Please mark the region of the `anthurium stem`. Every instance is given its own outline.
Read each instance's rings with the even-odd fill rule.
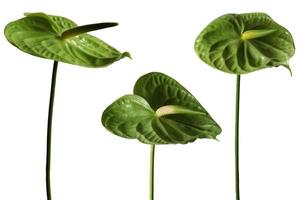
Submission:
[[[236,84],[236,103],[235,122],[235,184],[236,196],[236,200],[240,200],[239,180],[239,113],[240,95],[240,75],[237,75]]]
[[[57,61],[54,61],[53,68],[51,86],[50,96],[49,105],[48,116],[47,135],[47,144],[46,163],[46,184],[47,196],[47,200],[51,200],[51,191],[50,172],[51,153],[51,138],[52,120],[53,110],[55,91],[56,79],[58,63]]]
[[[150,189],[149,198],[150,196],[149,200],[154,200],[154,163],[155,149],[155,145],[151,145],[150,154]]]

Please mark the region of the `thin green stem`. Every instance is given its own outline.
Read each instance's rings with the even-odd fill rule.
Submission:
[[[236,103],[235,122],[235,184],[236,196],[236,200],[240,200],[240,196],[239,181],[239,113],[240,95],[240,75],[237,75],[236,84]]]
[[[55,91],[56,79],[58,63],[57,61],[54,61],[53,68],[51,86],[50,96],[49,105],[48,115],[47,134],[47,144],[46,163],[46,184],[47,196],[47,200],[51,200],[51,191],[50,172],[51,154],[51,138],[52,120],[53,110]]]
[[[155,149],[155,145],[151,145],[150,154],[150,185],[149,200],[154,200],[154,163]]]

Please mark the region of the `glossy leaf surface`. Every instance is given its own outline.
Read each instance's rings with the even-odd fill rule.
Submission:
[[[111,132],[119,136],[127,138],[137,139],[143,143],[150,144],[185,144],[194,141],[199,138],[215,138],[221,131],[219,125],[215,122],[204,108],[200,104],[186,89],[173,79],[161,73],[154,72],[142,76],[136,83],[134,89],[134,95],[127,95],[120,98],[114,102],[103,112],[102,119],[102,124]]]
[[[198,36],[195,43],[195,50],[197,54],[204,62],[213,67],[228,73],[243,74],[270,67],[284,66],[289,69],[289,59],[294,55],[295,49],[293,39],[288,30],[271,19],[267,14],[261,13],[248,13],[244,14],[230,14],[224,15],[216,19],[207,26]]]
[[[32,55],[40,57],[63,62],[78,65],[89,67],[104,67],[126,56],[129,56],[129,52],[121,53],[103,41],[93,36],[85,33],[87,32],[117,25],[116,23],[102,23],[82,26],[78,26],[72,21],[66,18],[58,16],[47,15],[43,13],[31,13],[20,19],[12,22],[7,25],[5,29],[5,36],[9,42],[21,50]]]

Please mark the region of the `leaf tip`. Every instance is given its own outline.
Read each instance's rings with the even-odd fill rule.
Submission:
[[[122,53],[122,58],[127,57],[130,59],[132,59],[131,54],[129,52],[126,52]]]
[[[283,65],[285,68],[289,70],[291,78],[293,74],[292,75],[292,71],[290,67],[288,66],[290,65]]]
[[[211,135],[206,138],[210,139],[215,140],[215,141],[220,142],[220,141],[215,134],[214,136],[212,135]]]

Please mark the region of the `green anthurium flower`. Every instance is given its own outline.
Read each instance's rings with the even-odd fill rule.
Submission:
[[[111,132],[121,137],[138,139],[140,142],[148,144],[185,144],[194,141],[199,138],[215,138],[221,131],[220,126],[216,123],[205,109],[201,105],[186,89],[173,79],[162,73],[153,72],[143,76],[136,82],[133,95],[126,95],[118,99],[114,102],[103,112],[102,119],[102,124]]]
[[[271,17],[263,13],[248,13],[244,14],[229,14],[221,16],[213,21],[200,33],[195,42],[195,46],[194,47],[197,54],[203,61],[214,68],[229,73],[237,74],[236,83],[236,98],[235,121],[235,182],[236,200],[240,200],[239,177],[239,115],[241,75],[270,67],[277,67],[281,65],[287,68],[290,72],[292,74],[289,64],[289,59],[295,54],[295,48],[292,36],[288,30],[274,21]]]
[[[47,200],[51,200],[50,172],[51,150],[52,118],[55,93],[56,80],[58,65],[59,61],[71,64],[94,68],[103,67],[107,66],[117,61],[126,56],[130,57],[129,52],[122,53],[99,39],[86,33],[87,32],[110,27],[117,25],[117,23],[100,23],[81,26],[77,26],[74,22],[64,17],[49,15],[42,13],[26,13],[24,18],[9,23],[5,28],[4,32],[6,37],[9,42],[21,50],[32,55],[48,59],[54,60],[50,95],[48,115],[47,136],[46,172],[46,182]]]
[[[196,139],[203,138],[215,139],[221,132],[220,126],[216,123],[205,109],[201,105],[194,96],[176,81],[170,77],[164,74],[156,72],[152,72],[140,77],[137,81],[134,87],[134,94],[122,96],[105,109],[102,115],[102,124],[107,130],[118,136],[130,139],[136,139],[145,144],[150,144],[150,181],[149,200],[154,200],[154,165],[155,145],[170,144],[184,144],[196,141]]]
[[[129,52],[121,53],[103,41],[93,36],[85,33],[87,32],[109,27],[116,26],[118,23],[101,23],[82,26],[78,26],[72,21],[64,17],[49,15],[42,13],[26,13],[24,18],[9,23],[5,28],[5,36],[9,42],[21,50],[32,55],[53,60],[81,66],[92,67],[104,67],[126,56],[130,57]]]
[[[284,66],[289,69],[289,60],[294,54],[295,48],[292,36],[287,29],[277,23],[269,16],[263,13],[248,13],[244,14],[227,14],[220,17],[211,22],[198,36],[195,43],[195,50],[198,56],[207,64],[215,68],[225,72],[237,74],[243,74],[270,67]]]

